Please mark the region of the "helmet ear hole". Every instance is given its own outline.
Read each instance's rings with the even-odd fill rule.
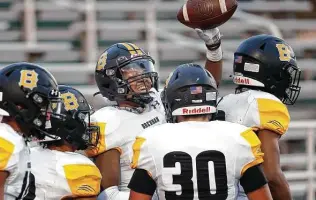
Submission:
[[[263,52],[266,46],[266,43],[264,43],[264,44],[260,46],[260,48]]]
[[[175,75],[175,79],[176,81],[179,77],[179,73],[176,73]]]

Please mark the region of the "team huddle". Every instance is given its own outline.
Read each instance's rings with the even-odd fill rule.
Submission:
[[[218,28],[209,30],[196,29],[198,35],[205,42],[207,49],[205,66],[189,63],[177,66],[169,76],[162,91],[158,90],[159,76],[154,67],[155,62],[148,54],[136,45],[131,43],[117,43],[106,49],[99,58],[95,71],[95,79],[101,95],[116,104],[94,111],[81,92],[69,86],[59,85],[53,76],[43,67],[30,63],[15,63],[0,69],[0,200],[64,200],[69,199],[92,200],[144,200],[157,199],[176,200],[211,199],[226,200],[241,199],[258,200],[290,200],[291,196],[288,184],[281,170],[278,139],[287,131],[290,119],[286,105],[294,104],[300,93],[300,70],[296,63],[296,59],[292,49],[284,40],[268,35],[254,36],[243,41],[234,54],[233,79],[237,89],[225,97],[219,97],[222,66],[221,36]],[[218,113],[225,113],[224,117]]]

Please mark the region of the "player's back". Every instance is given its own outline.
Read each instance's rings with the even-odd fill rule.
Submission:
[[[252,151],[252,147],[256,149],[260,148],[260,142],[249,128],[240,125],[227,122],[215,121],[213,122],[183,122],[175,124],[166,124],[153,128],[137,139],[134,145],[134,154],[133,167],[145,169],[150,173],[156,182],[160,199],[176,199],[177,197],[183,199],[235,199],[238,192],[238,186],[239,180],[244,171],[250,167],[263,161],[261,155],[255,155]],[[139,152],[137,159],[137,149],[140,149]]]
[[[66,152],[62,152],[53,150],[45,149],[41,147],[35,147],[31,149],[32,171],[36,180],[36,199],[41,200],[52,200],[61,199],[65,197],[76,197],[95,196],[99,193],[101,177],[100,173],[96,166],[89,159],[82,155],[76,153]]]

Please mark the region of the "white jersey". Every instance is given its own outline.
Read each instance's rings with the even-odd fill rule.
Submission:
[[[152,106],[148,108],[143,112],[139,114],[115,107],[106,107],[102,108],[94,113],[91,117],[92,120],[97,122],[100,128],[100,134],[99,143],[97,148],[87,151],[86,153],[89,157],[98,155],[108,150],[115,149],[119,150],[121,154],[120,158],[121,174],[121,179],[119,187],[120,191],[127,191],[129,190],[127,186],[130,180],[134,170],[130,168],[131,158],[132,145],[135,138],[138,135],[146,129],[150,127],[156,126],[160,124],[165,123],[165,113],[161,108],[163,107],[160,98],[158,91],[156,94],[157,95],[156,100],[161,102],[153,101],[153,104],[157,107]]]
[[[0,122],[0,171],[5,171],[9,172],[9,176],[7,178],[5,183],[4,194],[4,199],[7,200],[23,199],[27,200],[31,200],[35,198],[35,188],[34,177],[31,173],[30,152],[28,147],[23,137],[14,131],[11,126]]]
[[[31,150],[32,172],[34,174],[36,182],[36,200],[57,200],[67,197],[77,197],[96,196],[99,194],[100,190],[101,175],[98,169],[91,160],[81,154],[69,152],[62,152],[53,150],[45,149],[41,147],[33,147]]]
[[[278,98],[271,94],[265,92],[252,90],[250,90],[237,94],[230,94],[222,98],[219,102],[217,109],[225,111],[225,120],[231,122],[238,123],[244,125],[248,127],[252,127],[258,129],[266,129],[274,132],[278,134],[283,135],[287,131],[289,124],[290,120],[290,116],[287,108]],[[238,200],[247,199],[246,195],[241,185]]]
[[[235,199],[238,193],[238,184],[241,177],[248,168],[263,162],[263,154],[260,149],[260,141],[252,130],[241,125],[222,121],[214,121],[212,122],[184,122],[172,124],[166,124],[146,130],[142,135],[137,138],[133,146],[133,158],[132,167],[146,170],[156,182],[159,199],[226,199],[231,200]]]
[[[289,124],[290,120],[290,116],[287,108],[278,98],[271,94],[265,92],[252,90],[250,90],[237,94],[230,94],[222,98],[219,102],[217,109],[225,111],[225,120],[231,122],[238,123],[244,125],[248,127],[254,127],[260,129],[267,129],[282,135],[287,131]]]

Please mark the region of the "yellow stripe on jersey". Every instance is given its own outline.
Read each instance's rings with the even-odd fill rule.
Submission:
[[[80,197],[95,196],[99,194],[100,190],[101,179],[101,175],[97,167],[93,165],[87,164],[71,164],[63,166],[66,178],[73,197]]]
[[[126,43],[119,43],[124,46],[125,46],[130,53],[131,54],[133,55],[137,53],[136,52],[131,45],[130,45]]]
[[[139,55],[143,55],[143,53],[141,49],[139,47],[132,43],[127,43],[130,45],[136,50],[138,56]]]
[[[85,154],[89,157],[97,156],[98,155],[106,151],[106,137],[105,135],[106,123],[99,122],[97,123],[92,123],[90,124],[99,126],[100,131],[99,140],[97,146],[93,148],[88,148],[90,149],[85,150]]]
[[[277,133],[281,135],[285,133],[287,131],[289,124],[290,120],[290,116],[287,107],[281,102],[276,101],[271,99],[257,99],[260,121],[260,129],[265,129],[270,130]]]
[[[247,130],[241,133],[241,136],[247,141],[251,148],[252,153],[254,157],[253,161],[250,162],[243,167],[241,173],[242,174],[248,169],[253,166],[254,166],[263,162],[263,155],[264,155],[261,150],[261,143],[259,139],[256,134],[251,130],[253,129],[247,129]]]
[[[6,170],[5,169],[14,151],[14,144],[9,141],[8,141],[5,139],[0,137],[0,171]]]
[[[131,165],[131,169],[132,167],[133,169],[137,168],[140,155],[140,151],[143,144],[146,140],[145,138],[140,137],[136,137],[136,140],[133,145],[133,156]]]

